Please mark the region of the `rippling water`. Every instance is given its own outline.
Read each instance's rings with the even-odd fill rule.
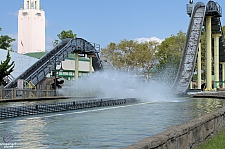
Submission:
[[[134,143],[148,136],[154,135],[167,129],[172,126],[177,125],[204,114],[205,113],[209,113],[224,106],[225,100],[219,99],[211,99],[203,98],[205,99],[187,98],[180,98],[170,102],[143,102],[127,105],[89,109],[85,109],[78,111],[71,111],[56,113],[37,115],[15,118],[6,119],[0,121],[0,137],[4,138],[5,133],[13,135],[9,142],[10,143],[14,143],[14,148],[26,149],[33,149],[37,148],[48,149],[65,149],[69,148],[88,149],[106,149],[124,147]],[[0,107],[20,105],[25,105],[29,102],[20,102],[15,103],[1,103]],[[54,102],[70,101],[71,100],[44,101],[49,103]],[[4,139],[0,140],[0,148],[4,146]],[[36,104],[41,102],[31,102],[30,104]]]

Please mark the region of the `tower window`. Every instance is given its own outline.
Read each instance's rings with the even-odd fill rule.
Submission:
[[[21,13],[24,15],[22,16],[25,16],[29,14],[26,12]]]
[[[29,1],[27,1],[27,9],[29,9]]]
[[[37,16],[41,16],[41,13],[36,13]]]
[[[37,2],[35,1],[34,5],[34,9],[37,9]]]

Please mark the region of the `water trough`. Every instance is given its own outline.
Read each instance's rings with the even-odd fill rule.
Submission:
[[[104,98],[106,99],[102,99],[84,100],[80,101],[66,102],[50,104],[41,104],[25,106],[8,107],[4,108],[0,108],[0,119],[10,118],[15,117],[31,115],[40,114],[50,113],[55,112],[59,112],[71,110],[76,110],[88,108],[93,108],[97,107],[110,106],[125,104],[133,103],[139,101],[135,98],[126,98],[120,99]]]

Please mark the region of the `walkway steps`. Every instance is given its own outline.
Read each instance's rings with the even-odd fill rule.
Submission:
[[[0,108],[0,119],[3,119],[15,117],[30,115],[42,114],[49,113],[66,111],[71,110],[76,110],[90,108],[101,107],[106,106],[110,106],[126,104],[133,103],[139,101],[135,98],[129,98],[117,99],[105,98],[107,99],[102,99],[88,100],[80,101],[66,102],[51,104],[42,104],[25,106],[9,107],[4,108]]]

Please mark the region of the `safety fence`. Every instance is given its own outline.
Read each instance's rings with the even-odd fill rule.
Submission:
[[[7,99],[24,98],[41,97],[50,97],[55,95],[55,90],[47,90],[31,89],[0,89],[0,99]]]
[[[88,100],[78,101],[68,102],[49,104],[42,104],[25,106],[9,107],[4,108],[0,108],[0,119],[10,118],[14,117],[30,115],[40,114],[56,112],[59,112],[71,110],[75,110],[89,108],[100,107],[105,106],[109,106],[125,104],[137,102],[137,99],[133,98],[117,99],[110,99],[106,98],[108,99],[102,99]]]

